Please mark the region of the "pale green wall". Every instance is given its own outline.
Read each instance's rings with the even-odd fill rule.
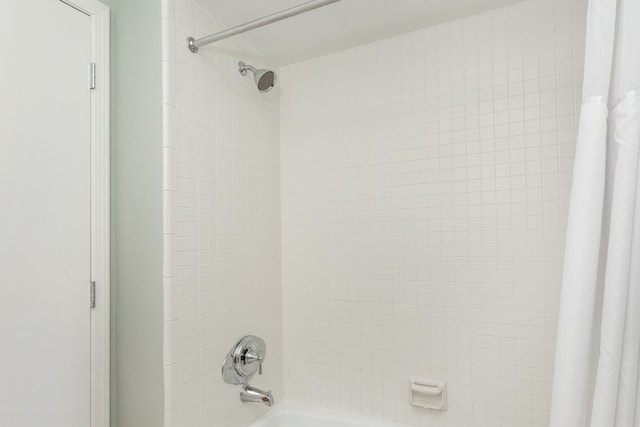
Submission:
[[[162,220],[161,179],[162,170],[161,133],[161,37],[160,0],[101,0],[111,8],[111,121],[112,285],[112,360],[111,425],[115,427],[158,427],[163,425],[162,326]]]

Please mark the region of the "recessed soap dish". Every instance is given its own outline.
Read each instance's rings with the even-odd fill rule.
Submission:
[[[445,381],[412,377],[410,379],[411,405],[418,406],[424,408],[445,411],[447,410],[447,389]]]

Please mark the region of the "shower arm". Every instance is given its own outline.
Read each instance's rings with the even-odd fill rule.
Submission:
[[[194,53],[198,52],[199,47],[246,32],[310,11],[339,1],[341,0],[312,0],[310,1],[251,21],[213,34],[208,36],[196,39],[192,37],[187,38],[189,50]]]
[[[239,64],[239,71],[241,75],[245,76],[247,71],[248,70],[254,73],[256,72],[256,68],[241,61]]]

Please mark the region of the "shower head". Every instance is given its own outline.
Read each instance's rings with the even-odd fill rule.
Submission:
[[[270,70],[264,69],[257,69],[250,65],[245,64],[244,62],[240,61],[238,65],[240,74],[244,76],[247,74],[247,70],[251,71],[254,75],[254,78],[259,91],[262,92],[267,92],[271,90],[275,85],[276,81],[276,76],[274,72]]]

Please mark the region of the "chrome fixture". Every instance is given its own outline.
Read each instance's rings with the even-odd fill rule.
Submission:
[[[336,2],[341,0],[313,0],[310,1],[252,21],[213,34],[208,36],[196,39],[192,37],[187,38],[189,50],[194,53],[198,53],[198,48],[211,43],[264,26],[273,23],[319,8]]]
[[[262,374],[262,366],[266,353],[266,344],[261,338],[251,335],[247,335],[242,338],[231,348],[224,361],[222,369],[222,376],[225,382],[232,384],[242,384],[240,395],[241,402],[261,402],[268,406],[272,406],[274,402],[272,390],[264,391],[251,386],[247,382],[257,373]]]
[[[272,391],[270,389],[266,392],[251,386],[248,384],[244,384],[240,393],[240,398],[241,402],[246,403],[254,402],[263,403],[267,406],[272,406],[274,402]]]
[[[245,64],[244,62],[240,61],[238,65],[239,71],[242,76],[246,76],[247,70],[252,72],[257,86],[260,92],[267,92],[271,90],[275,85],[276,81],[276,76],[274,72],[270,70],[264,69],[257,69],[250,65]]]
[[[266,344],[261,338],[251,335],[242,338],[239,342],[234,345],[225,358],[222,369],[222,376],[225,382],[232,384],[245,384],[257,373],[262,374],[262,363],[266,354]]]

